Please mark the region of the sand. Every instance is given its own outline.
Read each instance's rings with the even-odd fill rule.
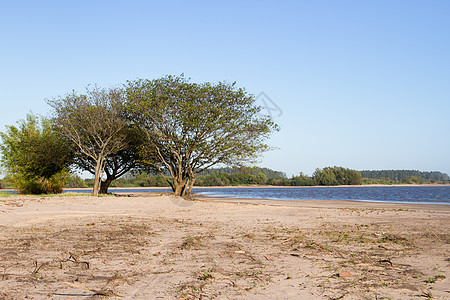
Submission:
[[[153,193],[139,193],[132,195],[110,196],[95,198],[87,195],[58,197],[0,196],[0,299],[160,299],[427,299],[450,299],[449,277],[450,205],[407,205],[342,201],[284,201],[199,198],[192,202],[172,196]]]

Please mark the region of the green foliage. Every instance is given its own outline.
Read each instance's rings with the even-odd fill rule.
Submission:
[[[255,183],[259,185],[263,185],[266,184],[267,180],[267,176],[266,175],[262,173],[259,173],[255,175]]]
[[[68,177],[68,169],[72,161],[72,150],[65,139],[56,133],[51,123],[46,118],[39,121],[38,117],[31,115],[27,115],[27,119],[18,122],[18,127],[12,126],[7,126],[7,131],[0,133],[3,142],[0,147],[2,154],[1,163],[19,193],[30,194],[61,193],[65,182]]]
[[[422,184],[426,183],[426,180],[423,178],[415,176],[410,176],[405,179],[405,183],[410,184]]]
[[[362,175],[357,171],[346,168],[334,166],[335,167],[326,167],[322,169],[317,169],[313,174],[312,178],[315,184],[318,185],[332,186],[333,185],[361,185],[363,180],[362,179]]]
[[[365,185],[376,184],[387,185],[398,184],[401,182],[391,180],[390,178],[381,178],[377,179],[363,178],[363,184]]]

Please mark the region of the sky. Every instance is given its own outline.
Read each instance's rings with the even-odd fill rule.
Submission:
[[[90,83],[109,88],[139,78],[155,79],[169,74],[178,75],[183,73],[194,82],[234,82],[256,96],[258,105],[270,105],[273,119],[282,128],[266,142],[276,149],[264,154],[258,165],[285,172],[289,176],[304,173],[311,176],[315,169],[334,165],[358,170],[409,169],[450,173],[450,1],[387,0],[373,1],[282,1],[139,1],[135,0],[121,1],[14,1],[0,0],[0,131],[22,119],[30,112],[48,116],[50,109],[45,100],[75,91],[83,92]]]

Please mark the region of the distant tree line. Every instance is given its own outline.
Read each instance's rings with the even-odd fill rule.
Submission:
[[[14,188],[14,185],[10,178],[6,177],[2,179],[0,179],[0,189],[10,189]]]
[[[239,169],[226,168],[212,169],[208,170],[208,174],[203,174],[198,177],[198,186],[215,186],[238,185],[262,185],[285,186],[321,186],[344,185],[358,185],[362,184],[362,175],[357,171],[346,168],[334,166],[334,167],[317,168],[311,177],[301,173],[297,176],[293,176],[289,178],[286,177],[285,173],[265,168]]]
[[[267,179],[273,179],[286,178],[286,174],[284,172],[272,170],[273,169],[262,167],[245,167],[237,168],[227,167],[224,167],[220,168],[212,168],[204,171],[199,175],[206,175],[218,173],[235,174],[245,173],[244,174],[256,175],[260,173],[265,175]]]
[[[414,179],[421,181],[420,179],[422,179],[426,182],[450,181],[450,177],[446,174],[438,171],[426,172],[415,170],[362,170],[364,171],[359,171],[364,178],[382,180],[394,182],[403,182],[408,180],[410,181]]]

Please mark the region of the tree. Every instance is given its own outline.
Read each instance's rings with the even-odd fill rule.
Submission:
[[[357,170],[346,169],[346,183],[344,184],[353,185],[361,185],[363,181],[363,178],[360,172],[356,171]]]
[[[135,169],[139,168],[137,161],[137,152],[142,140],[140,133],[138,132],[136,128],[129,127],[126,131],[126,138],[125,140],[128,147],[115,153],[110,154],[105,161],[104,174],[100,183],[100,188],[99,193],[104,194],[108,194],[108,189],[112,182],[114,180],[119,178],[128,172]],[[75,162],[79,167],[95,176],[95,160],[91,157],[87,157],[79,151],[75,157]]]
[[[28,114],[26,120],[18,121],[18,127],[12,126],[7,126],[7,131],[0,133],[3,142],[0,147],[2,154],[1,162],[6,171],[9,178],[11,178],[18,192],[26,194],[61,193],[65,182],[69,173],[69,167],[72,162],[72,149],[65,139],[56,133],[50,121],[44,118],[40,120],[36,115]]]
[[[338,184],[335,173],[333,172],[333,168],[329,167],[326,167],[322,169],[317,168],[313,174],[313,178],[314,182],[318,185],[325,185],[329,186],[332,185],[336,185]]]
[[[145,133],[146,141],[146,146],[142,148],[142,161],[149,169],[160,172],[170,185],[175,194],[183,196],[190,193],[197,174],[217,164],[238,165],[254,161],[260,153],[270,148],[264,142],[271,132],[279,128],[267,117],[263,117],[258,114],[261,108],[254,106],[254,97],[241,88],[237,88],[235,84],[220,83],[216,84],[206,83],[200,84],[192,83],[182,75],[180,76],[168,76],[154,80],[140,80],[128,82],[127,89],[130,120],[140,125]],[[163,172],[169,172],[170,178],[166,177]]]
[[[259,174],[254,175],[254,178],[255,184],[262,185],[266,183],[267,182],[267,178],[265,174],[261,173],[257,173]]]
[[[75,91],[67,96],[53,99],[47,101],[54,111],[53,121],[62,135],[73,143],[76,149],[75,161],[78,166],[83,169],[94,174],[94,180],[93,195],[98,196],[101,182],[106,166],[113,164],[110,160],[118,157],[124,151],[130,148],[129,139],[129,131],[131,127],[128,122],[124,119],[123,110],[123,105],[126,99],[124,91],[118,88],[102,89],[96,87],[87,90],[85,95],[78,95]],[[111,167],[111,170],[116,169],[117,165]],[[117,174],[113,175],[117,178]]]

